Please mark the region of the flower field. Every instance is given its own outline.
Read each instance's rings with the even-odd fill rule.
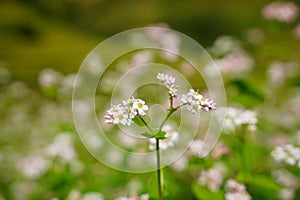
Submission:
[[[84,9],[91,10],[98,6],[118,8],[115,4],[106,2],[78,1],[77,9],[64,13],[59,13],[55,3],[32,1],[23,4],[19,1],[5,1],[0,4],[0,41],[3,45],[0,49],[0,200],[33,200],[37,199],[54,200],[160,200],[164,199],[177,200],[295,200],[300,199],[300,12],[300,3],[290,1],[267,1],[252,4],[257,16],[246,26],[236,23],[236,32],[229,33],[219,24],[224,33],[214,34],[213,29],[209,29],[212,35],[207,37],[204,47],[217,70],[212,70],[211,63],[201,65],[201,72],[180,54],[185,51],[184,40],[172,30],[180,31],[201,43],[203,33],[197,28],[190,33],[179,30],[181,26],[168,17],[157,20],[143,21],[145,27],[156,27],[141,35],[136,34],[130,40],[133,44],[154,41],[161,49],[142,49],[129,52],[112,61],[97,81],[93,97],[94,107],[77,100],[73,90],[79,87],[84,88],[79,96],[86,93],[86,85],[93,80],[104,62],[95,54],[89,54],[89,59],[83,59],[97,43],[118,32],[116,20],[108,18],[112,24],[98,23],[107,30],[92,28],[89,33],[77,31],[73,34],[74,27],[92,27],[90,20],[97,16],[90,12],[80,21],[80,16]],[[94,120],[88,116],[95,116],[100,129],[111,146],[116,146],[127,154],[120,154],[110,149],[97,130],[90,130],[92,126],[81,129],[77,123],[75,113],[79,113],[86,124]],[[216,77],[220,75],[226,96],[223,103],[212,94],[205,76]],[[14,32],[10,21],[23,18],[16,13],[21,13],[32,19],[47,37],[40,37],[37,30],[15,23],[18,33]],[[222,128],[218,133],[213,132],[215,142],[208,142],[210,121],[215,119]],[[92,66],[83,73],[92,74],[90,80],[77,75],[81,62]],[[70,29],[52,21],[49,13],[67,20],[66,24],[73,24]],[[109,46],[105,52],[109,55],[127,45],[122,39],[116,46]],[[144,2],[138,5],[147,7],[154,12],[157,3]],[[169,68],[151,64],[146,72],[134,66],[143,66],[150,63],[159,63]],[[35,9],[50,12],[40,19],[36,17]],[[129,156],[136,153],[148,155],[137,161]],[[65,52],[63,46],[55,47],[53,40],[65,45],[70,52]],[[146,81],[149,76],[149,83],[141,86],[133,84]],[[207,142],[213,147],[205,153]],[[4,19],[5,12],[12,13],[8,19]],[[137,14],[146,18],[149,13]],[[195,13],[187,19],[197,18]],[[208,14],[207,19],[213,20],[213,16]],[[188,3],[183,5],[183,9],[188,9]],[[79,21],[73,23],[70,16]],[[229,5],[235,5],[236,1],[232,1]],[[49,19],[49,27],[44,24]],[[158,11],[154,16],[161,16]]]

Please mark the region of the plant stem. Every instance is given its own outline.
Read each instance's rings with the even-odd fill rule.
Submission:
[[[160,153],[159,140],[160,139],[156,138],[156,147],[157,163],[157,172],[158,186],[158,190],[159,200],[163,200],[163,195],[162,180],[161,168]]]
[[[186,104],[183,104],[174,108],[172,107],[169,108],[169,112],[161,124],[158,131],[159,133],[162,129],[162,128],[167,121],[173,113],[177,111],[178,109],[184,105]]]
[[[137,115],[145,125],[150,132],[154,135],[154,134],[153,130],[149,127],[148,123],[139,115]]]

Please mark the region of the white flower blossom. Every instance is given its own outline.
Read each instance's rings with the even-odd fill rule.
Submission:
[[[211,100],[204,98],[203,96],[193,89],[190,89],[188,93],[183,95],[182,96],[181,100],[182,104],[186,104],[187,106],[187,110],[191,111],[194,114],[200,113],[202,110],[207,111],[215,109],[215,103]]]
[[[166,132],[165,139],[161,140],[160,141],[159,145],[160,149],[165,150],[169,148],[169,147],[173,147],[178,140],[179,135],[178,132],[174,131],[171,125],[167,124],[166,124],[162,127],[162,131],[164,131]],[[150,138],[149,141],[149,149],[152,151],[156,149],[156,139],[154,138]]]
[[[277,146],[271,153],[272,156],[275,161],[279,162],[283,162],[289,165],[293,166],[297,165],[300,169],[300,148],[295,146],[291,144],[286,144],[288,145]]]
[[[175,83],[176,79],[173,76],[162,73],[158,73],[156,78],[161,81],[162,81],[162,83],[166,86],[169,91],[169,94],[174,97],[177,97],[178,86]]]
[[[272,176],[275,181],[279,184],[283,186],[288,188],[297,189],[299,187],[300,183],[297,176],[296,176],[287,170],[283,169],[279,169],[281,170],[276,170],[272,171]]]
[[[82,196],[81,200],[102,200],[104,199],[102,194],[95,192],[90,192],[86,193]]]
[[[38,79],[39,83],[42,88],[47,87],[55,86],[60,84],[63,76],[60,73],[53,69],[49,68],[50,69],[44,69],[44,70],[40,72]]]
[[[251,196],[247,193],[226,193],[225,195],[225,199],[228,200],[251,200]]]
[[[295,191],[294,189],[290,189],[284,188],[285,189],[281,189],[279,192],[279,196],[278,194],[280,200],[291,200],[295,199]]]
[[[123,100],[123,104],[114,105],[107,111],[105,117],[104,115],[105,123],[110,124],[117,124],[122,123],[120,124],[125,125],[129,126],[133,123],[132,119],[137,115],[144,116],[149,109],[148,107],[143,100],[139,99],[136,99],[132,97],[132,98],[125,100]]]
[[[278,1],[268,4],[263,8],[262,13],[265,18],[270,20],[274,19],[284,23],[289,23],[293,21],[298,15],[298,8],[296,4],[292,2]]]
[[[258,122],[258,120],[256,116],[256,112],[253,111],[240,109],[231,107],[227,107],[222,109],[226,109],[226,117],[224,123],[224,128],[225,130],[234,131],[236,130],[236,128],[242,125],[248,125],[248,131],[255,130],[256,125]]]
[[[200,175],[198,179],[198,184],[202,186],[206,186],[212,191],[217,191],[220,187],[223,181],[223,176],[221,170],[217,168],[212,168],[210,169],[201,171]]]
[[[64,162],[68,162],[72,160],[76,155],[75,149],[74,149],[71,136],[67,134],[63,133],[62,133],[55,137],[55,138],[53,143],[49,145],[46,149],[46,153],[51,157],[58,157],[64,161]]]
[[[149,200],[149,194],[143,194],[138,197],[137,195],[132,196],[134,197],[122,196],[115,199],[116,200]]]
[[[226,200],[251,200],[252,198],[246,190],[246,189],[245,185],[238,182],[232,179],[229,179],[226,183],[225,188],[226,192],[225,197]]]
[[[136,99],[133,103],[132,108],[135,112],[136,110],[138,114],[142,116],[146,115],[146,110],[147,112],[149,108],[148,107],[145,103],[146,102],[140,99]]]
[[[24,176],[30,179],[36,179],[42,176],[45,172],[50,166],[50,164],[48,160],[40,156],[37,156],[33,157],[27,157],[21,160],[18,164],[18,168]]]
[[[196,140],[193,140],[189,142],[189,146],[188,153],[193,156],[200,156],[201,150],[204,144],[204,142],[203,141],[199,139],[194,139]]]

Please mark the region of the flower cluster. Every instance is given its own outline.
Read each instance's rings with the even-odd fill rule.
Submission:
[[[277,146],[271,153],[272,157],[278,162],[283,162],[289,165],[293,166],[297,165],[300,169],[300,148],[295,146],[291,144],[286,144],[288,145]]]
[[[175,83],[176,79],[173,76],[162,73],[158,73],[156,78],[161,81],[162,81],[163,84],[168,88],[169,92],[169,94],[173,97],[177,97],[178,86]]]
[[[194,114],[200,113],[201,111],[202,110],[207,111],[215,109],[215,103],[211,100],[204,98],[203,96],[193,89],[190,89],[188,93],[186,95],[182,95],[181,101],[182,103],[187,105],[187,110],[191,111]]]
[[[116,200],[149,200],[149,194],[143,194],[138,197],[135,195],[132,197],[122,196],[117,198]]]
[[[114,105],[107,111],[105,117],[104,115],[105,121],[105,123],[112,124],[117,124],[122,123],[120,124],[125,125],[129,126],[133,123],[132,119],[137,115],[144,116],[148,110],[149,109],[148,107],[143,100],[139,99],[136,99],[132,97],[133,98],[131,98],[127,100],[123,100],[123,104]]]
[[[267,19],[273,19],[277,20],[281,22],[288,23],[292,22],[297,16],[298,14],[298,8],[296,4],[292,2],[277,1],[269,4],[264,7],[262,11],[263,16]]]
[[[201,173],[198,179],[198,184],[202,186],[206,186],[212,191],[217,191],[220,187],[223,181],[223,176],[221,170],[217,168],[212,168],[210,169],[201,171]]]
[[[229,131],[233,131],[237,129],[236,128],[242,125],[248,125],[248,129],[251,131],[256,129],[256,125],[258,122],[257,115],[256,117],[256,112],[248,110],[239,109],[237,108],[230,107],[226,108],[226,116],[224,124],[224,129]]]
[[[232,179],[229,179],[226,184],[225,187],[226,192],[225,197],[226,200],[237,200],[235,199],[244,200],[250,200],[252,199],[248,192],[247,193],[245,185],[242,184]]]

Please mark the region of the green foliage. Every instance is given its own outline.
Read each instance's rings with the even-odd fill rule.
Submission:
[[[209,190],[206,188],[200,186],[196,184],[193,184],[192,187],[193,192],[198,200],[222,200],[224,199],[224,195],[222,191],[218,191],[214,192]]]

